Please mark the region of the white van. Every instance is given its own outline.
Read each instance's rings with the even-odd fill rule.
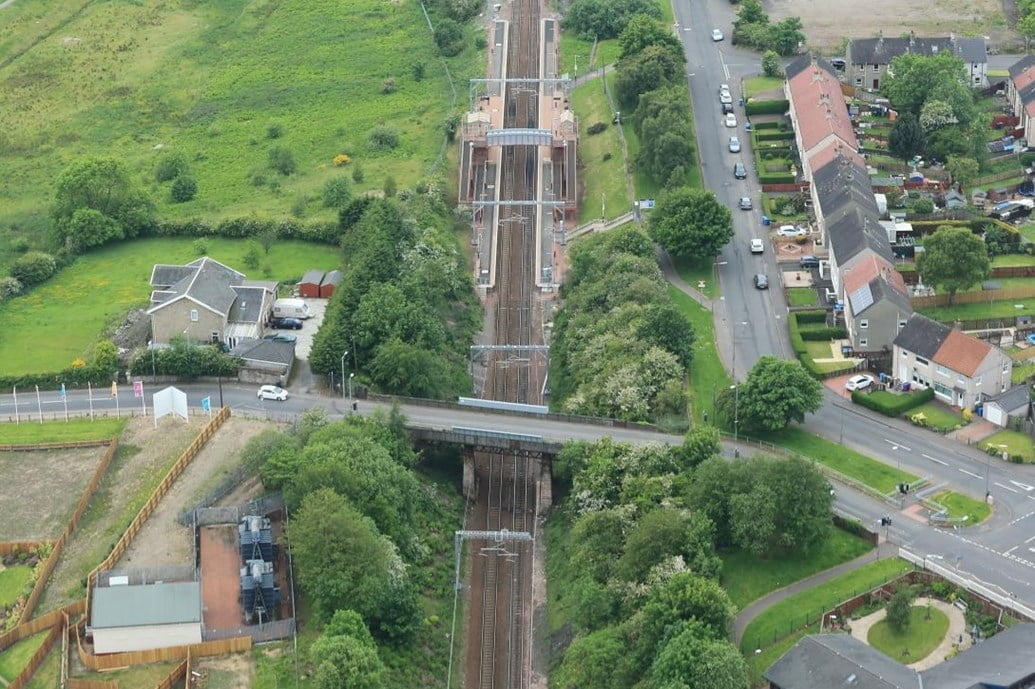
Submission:
[[[285,298],[276,300],[273,305],[273,316],[277,318],[288,317],[300,319],[309,319],[312,315],[307,304],[304,300],[297,298]]]

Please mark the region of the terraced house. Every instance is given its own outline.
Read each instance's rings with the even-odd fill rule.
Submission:
[[[1012,107],[1013,113],[1019,120],[1019,128],[1024,129],[1024,138],[1030,142],[1035,136],[1035,55],[1027,55],[1010,67],[1007,88],[1009,101]]]

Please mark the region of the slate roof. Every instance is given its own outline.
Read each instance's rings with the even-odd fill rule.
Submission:
[[[228,353],[233,356],[249,361],[282,365],[290,365],[295,359],[295,343],[263,339],[246,339],[241,342]]]
[[[1029,384],[1015,385],[999,395],[986,400],[986,404],[993,403],[1008,412],[1014,411],[1025,407],[1029,404],[1031,392]]]
[[[894,345],[927,359],[933,359],[938,350],[947,337],[952,328],[918,314],[914,314],[899,332],[894,341]]]
[[[969,689],[976,686],[997,687],[1017,686],[1035,679],[1035,655],[1032,651],[1035,646],[1035,624],[1027,623],[1015,626],[988,639],[951,659],[921,673],[924,687],[943,689]]]
[[[803,155],[809,154],[815,146],[831,135],[838,138],[855,150],[858,146],[857,138],[852,127],[840,81],[830,72],[813,61],[807,67],[788,79],[787,90],[795,119],[794,123],[800,137]]]
[[[201,623],[200,586],[198,582],[171,583],[124,586],[98,587],[94,589],[91,627],[101,629],[164,624]]]
[[[243,283],[244,275],[208,257],[203,257],[183,266],[155,265],[152,274],[152,284],[156,284],[154,280],[164,280],[180,275],[180,279],[171,285],[159,285],[168,289],[156,290],[152,293],[152,307],[147,311],[150,313],[179,298],[187,297],[221,315],[227,316],[237,296],[232,287]]]
[[[836,79],[837,77],[837,71],[828,61],[817,56],[807,54],[798,57],[791,61],[787,66],[785,70],[785,78],[790,81],[801,72],[811,66],[816,66],[828,73]]]
[[[913,314],[896,338],[894,344],[904,349],[969,377],[973,376],[986,358],[995,348],[991,345],[979,339],[917,314]]]
[[[826,634],[806,636],[764,672],[765,678],[783,689],[914,689],[918,686],[916,673],[848,634]]]
[[[871,306],[882,301],[891,301],[905,317],[913,312],[904,279],[891,263],[882,257],[871,255],[844,273],[845,292],[853,314],[862,314]]]
[[[850,41],[847,50],[847,55],[851,64],[889,64],[893,58],[907,53],[911,53],[930,56],[947,52],[960,58],[966,63],[974,63],[979,64],[987,62],[987,47],[984,38],[966,38],[953,36],[943,37],[917,37],[913,36],[894,38],[881,36],[876,38],[857,39]]]
[[[262,308],[264,296],[268,290],[264,287],[236,285],[230,287],[236,293],[236,298],[229,312],[228,322],[247,323],[259,323],[263,318]]]
[[[1015,88],[1019,89],[1035,80],[1035,55],[1028,54],[1009,67],[1008,71],[1011,81],[1015,83]],[[1026,83],[1018,83],[1022,81]]]
[[[302,277],[299,284],[307,284],[320,285],[324,279],[325,273],[324,271],[316,270],[308,270]]]
[[[196,268],[188,266],[161,264],[156,264],[153,269],[150,281],[151,286],[157,288],[170,287],[195,272]]]
[[[818,146],[808,157],[809,165],[812,170],[818,170],[834,160],[840,158],[844,159],[865,170],[866,166],[865,159],[852,148],[839,139],[829,140],[825,145]]]
[[[854,156],[838,154],[834,156],[827,164],[812,170],[812,184],[816,189],[817,200],[825,217],[835,212],[840,208],[853,202],[866,212],[873,214],[876,219],[879,215],[879,209],[873,194],[873,189],[865,167]]]
[[[1035,115],[1035,92],[1035,81],[1033,81],[1018,90],[1018,94],[1026,112],[1030,115]]]

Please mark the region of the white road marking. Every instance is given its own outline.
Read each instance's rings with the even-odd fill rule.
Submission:
[[[902,449],[911,452],[911,448],[896,442],[890,440],[885,438],[884,441],[892,445],[894,449]]]
[[[983,478],[979,475],[964,469],[960,468],[957,470],[972,477],[978,479]]]
[[[1032,541],[1033,540],[1035,540],[1035,536],[1032,536],[1025,541],[1026,544]]]
[[[926,454],[922,454],[923,457],[935,462],[944,466],[948,466],[948,463],[939,459],[938,459]]]
[[[1016,545],[1011,548],[1003,553],[1005,555],[1009,555],[1020,546]]]
[[[1019,492],[1015,489],[997,482],[993,484],[1008,491],[1009,491],[1013,493],[1017,493]]]
[[[1009,482],[1027,492],[1030,492],[1035,489],[1033,486],[1023,483],[1016,481],[1012,480]]]

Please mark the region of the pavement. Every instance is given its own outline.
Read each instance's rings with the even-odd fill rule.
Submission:
[[[922,671],[928,669],[944,661],[948,653],[957,646],[961,651],[969,648],[972,642],[970,635],[966,631],[966,622],[964,613],[954,606],[941,600],[921,597],[914,600],[913,607],[921,607],[929,604],[944,613],[949,618],[949,625],[941,643],[927,656],[907,665],[911,670]],[[887,612],[886,608],[881,609],[857,620],[851,620],[851,636],[867,644],[870,629],[877,623],[886,618]],[[962,643],[955,643],[959,639],[963,639]]]

